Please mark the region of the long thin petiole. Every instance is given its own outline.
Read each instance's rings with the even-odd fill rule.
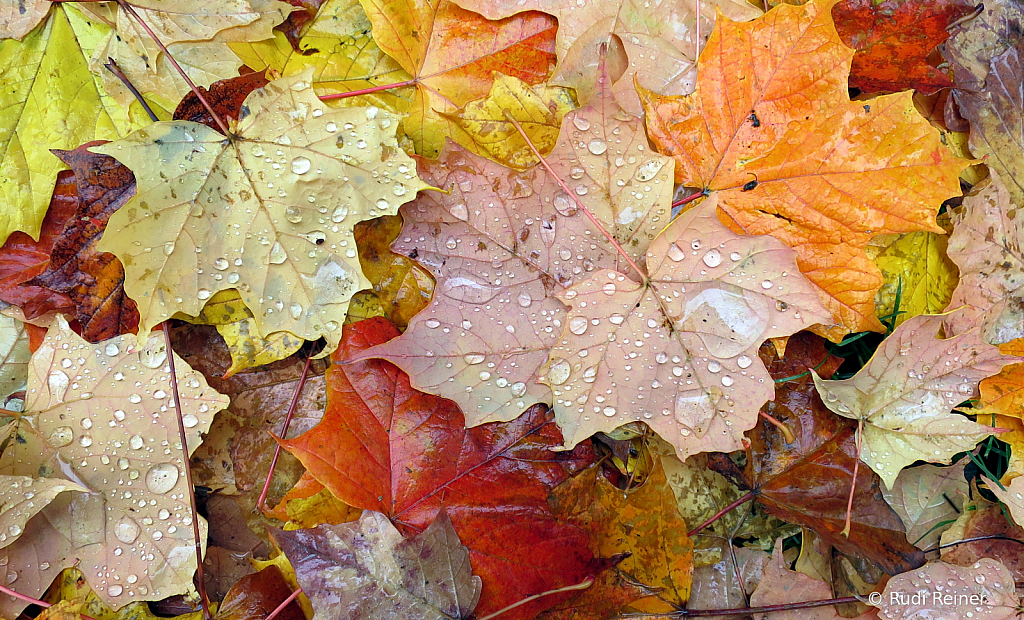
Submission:
[[[160,120],[138,90],[123,71],[122,71],[113,58],[108,57],[108,62],[103,65],[110,72],[121,81],[124,86],[128,89],[142,106],[147,114],[154,123]]]
[[[856,456],[848,501],[844,527],[841,533],[848,538],[851,530],[852,514],[852,508],[856,486],[856,478],[858,474],[860,460],[861,460],[863,422],[862,419],[858,421],[858,426],[856,432]]]
[[[729,512],[739,506],[755,498],[754,492],[748,492],[727,506],[718,511],[716,514],[689,532],[686,536],[692,537],[704,529],[709,526]]]
[[[327,100],[349,98],[402,87],[415,85],[418,80],[409,80],[401,82],[385,85],[376,86],[367,88],[340,93],[319,96],[319,100]]]
[[[299,588],[294,591],[263,620],[273,620],[278,615],[293,601],[303,592],[302,588]]]
[[[188,85],[199,101],[207,110],[218,126],[222,134],[229,137],[230,133],[227,125],[214,109],[191,79],[174,58],[150,27],[126,0],[117,0],[119,6],[133,17],[143,28],[165,55]]]
[[[171,384],[183,455],[183,466],[185,471],[192,517],[192,525],[197,563],[197,586],[200,597],[204,620],[209,620],[213,617],[210,612],[210,605],[206,590],[203,566],[202,546],[194,484],[190,461],[190,455],[188,447],[174,362],[174,355],[171,345],[170,329],[167,321],[163,321],[162,325],[170,374]]]
[[[286,438],[291,421],[307,377],[312,358],[312,353],[306,359],[303,369],[285,417],[282,431],[280,437]],[[280,456],[281,450],[281,446],[278,442],[273,456],[264,486],[256,503],[256,508],[262,512],[265,508],[265,503],[271,483],[273,474]]]
[[[590,587],[594,581],[591,577],[580,583],[544,592],[527,597],[493,613],[478,619],[481,620],[492,620],[500,615],[531,601],[554,594],[565,592],[585,589]]]

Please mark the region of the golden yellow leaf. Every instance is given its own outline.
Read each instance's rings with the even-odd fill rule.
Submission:
[[[73,149],[85,142],[98,139],[114,140],[133,129],[126,112],[98,88],[98,78],[90,74],[86,61],[110,30],[107,26],[88,20],[73,4],[55,4],[49,18],[20,41],[9,39],[0,41],[0,66],[4,67],[4,87],[0,100],[0,198],[0,244],[12,232],[21,230],[38,239],[43,217],[49,205],[57,172],[65,167],[48,149]]]
[[[555,145],[564,115],[576,106],[570,90],[562,87],[543,85],[531,86],[518,78],[495,72],[493,85],[487,97],[469,102],[461,109],[447,116],[456,130],[451,137],[467,149],[510,167],[524,169],[539,163],[526,141],[505,115],[506,110],[518,122],[533,144],[543,154],[547,154]]]
[[[919,314],[937,314],[945,309],[958,282],[959,270],[946,254],[947,239],[945,235],[932,232],[914,232],[900,235],[872,258],[881,271],[884,282],[875,297],[875,313],[880,318],[890,315],[896,310],[896,300],[899,295],[899,314],[895,318],[894,327]]]
[[[76,568],[68,568],[61,572],[42,599],[56,606],[65,603],[66,607],[75,613],[85,615],[97,620],[158,620],[159,616],[154,615],[146,602],[134,602],[114,610],[108,606],[92,589],[81,572]],[[200,610],[178,616],[174,620],[202,620],[204,613]],[[212,611],[216,612],[216,603],[213,603]]]
[[[218,325],[217,330],[227,344],[232,362],[223,378],[227,378],[245,369],[259,367],[286,358],[300,349],[305,341],[286,331],[273,332],[265,337],[260,336],[256,322],[252,317],[224,325]]]
[[[313,496],[306,498],[299,498],[287,500],[286,508],[288,516],[288,521],[285,525],[284,530],[291,530],[316,527],[321,524],[338,524],[358,520],[363,510],[354,508],[335,498],[328,489],[324,488]]]
[[[236,289],[253,314],[261,336],[285,330],[305,340],[328,339],[328,352],[336,348],[350,297],[368,284],[358,263],[352,227],[360,219],[395,213],[399,205],[411,199],[426,185],[416,176],[414,162],[400,150],[393,136],[398,120],[378,107],[329,109],[313,94],[307,74],[284,78],[252,92],[243,103],[249,114],[237,122],[230,140],[207,126],[184,121],[157,123],[120,141],[93,148],[116,158],[134,171],[139,185],[136,196],[112,216],[98,248],[118,255],[126,269],[125,291],[139,304],[141,334],[177,312],[196,316],[204,302],[220,290]]]
[[[348,319],[385,316],[400,329],[404,329],[412,318],[428,304],[434,289],[434,282],[430,274],[412,260],[391,250],[391,246],[402,229],[402,218],[398,216],[383,216],[370,220],[361,222],[354,228],[362,269],[373,286],[370,291],[361,292],[360,306],[354,309],[350,306]]]

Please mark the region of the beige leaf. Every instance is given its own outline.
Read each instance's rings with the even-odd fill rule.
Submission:
[[[750,599],[750,606],[757,607],[833,598],[831,587],[824,582],[795,571],[789,570],[782,551],[782,538],[776,542],[771,558],[765,565],[762,577]],[[755,614],[755,620],[837,620],[841,618],[832,605],[817,608],[792,610],[769,614]]]
[[[1018,598],[1015,594],[1014,578],[1001,563],[993,559],[982,558],[971,567],[962,567],[939,561],[927,563],[924,567],[898,575],[889,580],[881,596],[879,618],[890,620],[909,620],[921,618],[932,620],[960,620],[977,616],[986,620],[1001,620],[1017,617]]]
[[[1002,355],[997,348],[983,342],[977,329],[946,339],[936,338],[946,315],[919,315],[903,323],[881,344],[867,364],[853,377],[842,380],[823,380],[815,372],[814,381],[825,405],[839,415],[864,422],[861,459],[881,477],[887,488],[892,488],[900,470],[918,460],[947,464],[954,453],[972,449],[978,441],[991,434],[992,428],[973,422],[951,410],[959,403],[977,395],[980,380],[999,372],[1004,365],[1017,362],[1019,358]]]
[[[0,401],[4,400],[15,392],[24,389],[27,379],[27,367],[30,354],[28,343],[28,338],[23,322],[6,315],[0,315]]]
[[[234,287],[252,313],[262,336],[285,330],[308,341],[326,337],[329,351],[337,347],[350,297],[369,285],[359,265],[352,228],[361,219],[396,213],[398,206],[414,197],[425,186],[416,175],[413,163],[398,146],[394,136],[397,118],[375,107],[333,109],[322,104],[311,89],[308,74],[281,79],[251,93],[242,107],[250,113],[239,121],[230,140],[207,126],[184,121],[156,123],[120,141],[93,148],[118,159],[136,173],[139,193],[111,217],[98,249],[116,254],[126,266],[125,290],[139,304],[140,334],[179,311],[195,316],[214,293]]]
[[[28,476],[0,475],[0,548],[6,547],[16,541],[29,520],[61,493],[65,491],[76,491],[88,493],[89,489],[74,482],[53,478],[33,478]],[[7,437],[6,428],[0,433]]]
[[[963,472],[967,458],[959,463],[950,467],[941,467],[926,465],[903,470],[898,476],[892,489],[882,489],[884,499],[900,517],[906,529],[908,542],[924,550],[930,550],[938,544],[941,535],[962,513],[965,499],[968,493],[968,483]]]
[[[83,341],[60,316],[31,360],[25,413],[5,428],[7,440],[0,458],[0,474],[20,476],[42,476],[87,487],[89,495],[61,494],[25,526],[23,537],[0,551],[0,581],[37,598],[62,568],[78,565],[103,601],[116,608],[135,600],[155,600],[188,590],[195,568],[193,532],[166,349],[162,335],[154,335],[141,344],[132,334],[93,345]],[[180,359],[175,359],[183,418],[191,450],[197,447],[215,412],[225,407],[228,399],[208,387],[204,378]],[[0,603],[0,615],[15,617],[25,604],[6,598]]]

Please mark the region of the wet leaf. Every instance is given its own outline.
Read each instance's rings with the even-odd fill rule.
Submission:
[[[996,413],[1020,419],[1024,410],[1024,364],[1013,364],[1005,367],[997,374],[983,379],[979,385],[980,395],[980,406],[985,412]],[[1000,352],[1006,355],[1024,356],[1024,340],[1016,339],[999,346]],[[979,422],[990,422],[984,418],[979,418]],[[1008,443],[1009,439],[1003,438]],[[1020,461],[1024,459],[1015,459]]]
[[[634,581],[614,567],[603,572],[592,585],[568,601],[547,610],[538,616],[538,620],[590,620],[594,618],[605,618],[614,617],[632,601],[651,595],[653,591]]]
[[[214,620],[261,620],[275,610],[292,592],[291,587],[286,582],[280,569],[276,566],[268,566],[258,572],[244,577],[229,590],[217,612]],[[298,602],[293,601],[280,612],[277,617],[287,620],[304,620],[305,616]]]
[[[162,334],[140,343],[129,334],[92,346],[71,331],[59,317],[31,361],[26,412],[3,429],[9,440],[0,456],[0,472],[10,475],[32,475],[79,482],[92,491],[74,502],[65,494],[54,501],[26,525],[22,538],[0,551],[4,579],[27,595],[38,596],[62,568],[78,564],[104,603],[118,607],[132,601],[161,598],[187,590],[195,570],[191,520],[182,470],[176,414],[171,405],[171,386]],[[227,398],[208,387],[204,378],[179,359],[176,363],[184,424],[194,450],[216,411],[227,405]],[[1,603],[5,615],[14,616],[25,604],[6,599]],[[166,567],[160,571],[148,570],[155,564]],[[47,558],[45,569],[39,558]]]
[[[826,583],[790,569],[783,556],[782,538],[776,542],[770,561],[765,563],[764,571],[755,591],[750,598],[750,607],[757,607],[791,603],[796,602],[822,600],[833,598],[832,588]],[[839,620],[841,617],[831,605],[824,607],[783,611],[779,613],[754,615],[757,620]]]
[[[968,0],[917,1],[913,0],[884,0],[880,3],[869,0],[842,0],[833,6],[832,13],[837,30],[844,43],[857,50],[852,63],[849,82],[851,87],[870,94],[915,89],[924,93],[930,93],[953,85],[944,73],[928,62],[928,56],[949,37],[947,27],[974,11],[974,4]]]
[[[809,527],[820,537],[839,550],[866,558],[891,575],[922,565],[923,554],[907,542],[903,525],[897,515],[883,500],[879,478],[865,467],[857,468],[856,487],[850,516],[851,526],[849,536],[842,535],[857,456],[854,425],[832,414],[821,401],[809,375],[779,384],[775,401],[768,404],[764,410],[789,429],[795,439],[791,444],[777,427],[762,420],[748,434],[750,445],[745,468],[740,475],[745,486],[753,491],[755,498],[768,512],[785,521]],[[804,334],[796,337],[797,345],[790,353],[803,349],[803,354],[770,361],[770,371],[775,379],[791,377],[798,367],[812,368],[822,362],[819,370],[828,375],[838,366],[838,360],[828,360],[820,338]],[[712,459],[712,467],[727,473],[721,455]]]
[[[977,329],[946,339],[936,338],[945,315],[922,315],[907,321],[882,343],[866,365],[852,378],[832,382],[814,375],[815,384],[827,407],[841,416],[863,422],[861,460],[880,476],[887,488],[891,488],[900,470],[918,460],[946,464],[955,453],[973,449],[976,443],[991,433],[991,429],[951,411],[961,402],[976,396],[980,379],[998,373],[1004,366],[1020,359],[1001,355],[997,348],[983,342]]]
[[[401,216],[383,216],[358,223],[355,228],[355,238],[359,251],[360,263],[366,276],[372,284],[372,291],[360,292],[353,300],[353,306],[359,297],[365,296],[363,303],[367,310],[374,302],[379,309],[379,313],[359,312],[351,305],[348,317],[350,321],[380,316],[384,316],[401,329],[407,327],[409,321],[429,303],[435,285],[429,273],[410,259],[391,250],[392,244],[402,230],[403,222]]]
[[[481,13],[491,19],[503,18],[524,10],[539,10],[557,16],[559,25],[556,46],[558,64],[551,82],[575,89],[581,103],[588,102],[595,93],[594,84],[598,76],[602,44],[611,40],[621,58],[613,89],[620,105],[633,114],[640,114],[641,107],[633,86],[635,78],[643,86],[661,94],[679,95],[692,93],[695,77],[695,57],[714,27],[716,10],[733,20],[744,21],[757,17],[762,12],[749,3],[732,0],[710,0],[699,5],[679,0],[661,0],[654,2],[561,2],[557,0],[458,0],[461,6]],[[694,10],[700,9],[700,41],[697,36],[697,16]]]
[[[28,373],[28,363],[31,355],[29,349],[29,340],[24,323],[6,315],[0,315],[0,400],[5,400],[13,393],[25,389]]]
[[[398,149],[393,137],[395,118],[375,108],[325,109],[309,87],[308,76],[281,79],[251,93],[244,102],[250,113],[238,123],[234,134],[246,139],[236,147],[217,132],[201,124],[182,121],[154,124],[126,139],[91,149],[118,158],[135,172],[140,186],[134,199],[113,215],[98,248],[118,255],[126,269],[125,290],[139,303],[141,333],[179,311],[193,316],[215,292],[235,287],[252,313],[262,336],[284,330],[309,341],[324,336],[332,347],[340,340],[340,329],[350,297],[367,283],[356,260],[352,226],[357,219],[392,212],[424,186],[408,167],[412,162]],[[153,167],[174,171],[174,177],[162,178]]]
[[[846,84],[853,52],[842,43],[830,19],[831,0],[815,0],[799,7],[779,5],[770,15],[746,24],[723,21],[713,33],[704,53],[697,91],[687,97],[663,97],[640,89],[649,131],[659,150],[676,158],[675,182],[706,190],[719,197],[720,218],[736,231],[776,236],[797,251],[800,270],[815,284],[838,326],[828,332],[834,339],[849,331],[883,330],[874,313],[874,296],[883,279],[863,251],[872,236],[884,233],[942,231],[933,223],[936,210],[944,199],[960,194],[957,176],[966,163],[956,160],[939,141],[937,132],[915,111],[910,93],[878,97],[868,102],[850,102]]]
[[[911,317],[923,314],[937,314],[945,309],[958,282],[958,268],[947,255],[947,237],[931,232],[915,232],[898,236],[875,255],[869,246],[868,254],[880,269],[884,282],[875,298],[876,317],[885,318],[896,312],[901,313],[885,322],[898,326]]]
[[[78,606],[78,612],[96,620],[156,620],[160,617],[152,613],[145,602],[134,602],[113,610],[96,594],[87,582],[83,573],[76,568],[67,568],[61,572],[53,582],[42,599],[52,604],[62,601],[73,602]],[[179,616],[177,620],[201,620],[203,616],[201,610]]]
[[[944,547],[941,551],[943,561],[962,566],[972,566],[981,558],[999,558],[1014,576],[1015,581],[1024,577],[1024,561],[1019,552],[1019,543],[1014,541],[1024,539],[1024,529],[1009,519],[1005,508],[1001,504],[989,502],[975,494],[975,501],[965,504],[963,512],[955,524],[943,533],[941,542]]]
[[[397,329],[378,318],[347,325],[342,346],[334,355],[328,379],[328,406],[320,425],[300,437],[282,442],[336,498],[356,508],[384,511],[403,531],[421,531],[444,505],[469,552],[475,572],[483,581],[483,599],[477,613],[484,616],[529,595],[582,582],[595,568],[585,532],[553,517],[547,503],[548,492],[572,474],[592,463],[593,452],[582,446],[572,453],[554,453],[562,438],[543,405],[532,408],[514,422],[467,429],[455,403],[411,389],[407,375],[381,360],[351,362],[361,350],[397,335]],[[506,616],[521,620],[559,602],[559,596],[548,596],[517,608]]]
[[[982,558],[973,567],[962,567],[939,561],[930,563],[920,569],[896,576],[889,580],[881,597],[879,617],[888,620],[919,618],[923,613],[936,620],[956,620],[983,612],[986,619],[1001,620],[1016,617],[1019,601],[1015,593],[1013,577],[1001,563],[993,559]],[[913,601],[909,594],[919,591],[940,594],[932,584],[945,584],[939,604],[935,603],[933,596],[920,597],[919,601]]]
[[[414,620],[444,620],[469,617],[480,599],[481,579],[473,575],[467,548],[460,543],[458,534],[443,509],[431,524],[413,537],[405,539],[384,514],[366,510],[358,522],[290,532],[278,531],[273,535],[293,563],[304,591],[309,593],[317,613],[313,620],[342,616],[354,619],[383,617]]]
[[[557,516],[590,532],[596,556],[610,558],[624,553],[626,557],[616,566],[633,580],[657,592],[657,596],[634,600],[629,607],[651,613],[666,613],[682,606],[689,597],[693,566],[693,543],[686,534],[687,526],[676,506],[675,494],[668,485],[663,468],[658,463],[644,485],[624,491],[614,486],[600,474],[600,466],[593,466],[556,488],[551,495],[552,508]]]

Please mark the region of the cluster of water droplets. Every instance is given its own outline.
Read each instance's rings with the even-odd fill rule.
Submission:
[[[141,346],[129,335],[94,345],[84,342],[59,319],[61,329],[50,332],[40,350],[54,360],[44,376],[31,379],[25,404],[34,413],[40,439],[56,450],[54,471],[94,492],[79,502],[91,518],[72,520],[71,529],[100,528],[94,533],[60,533],[68,540],[88,540],[98,534],[97,543],[73,550],[80,559],[79,566],[95,589],[106,597],[149,596],[159,584],[152,583],[145,567],[154,562],[180,564],[182,569],[195,559],[183,550],[192,549],[192,519],[182,466],[182,450],[163,336],[155,336]],[[209,388],[200,374],[190,370],[182,360],[177,360],[183,421],[192,448],[199,444],[199,432],[207,429],[215,411],[227,405],[227,399]],[[25,455],[24,460],[38,459],[41,455]],[[17,574],[12,565],[7,574]]]

